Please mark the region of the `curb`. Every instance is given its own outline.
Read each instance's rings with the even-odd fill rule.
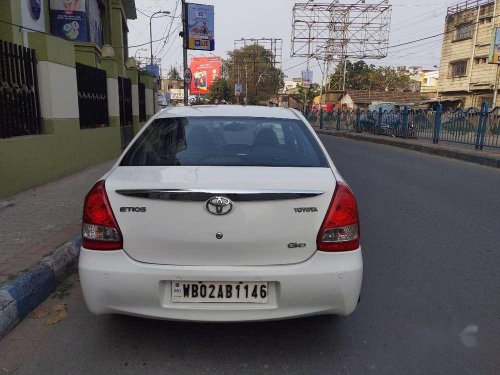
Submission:
[[[496,168],[500,168],[500,157],[470,153],[465,151],[446,149],[438,146],[417,144],[402,140],[391,138],[383,138],[385,137],[376,138],[357,133],[352,133],[334,132],[316,129],[315,130],[317,134],[341,137],[355,140],[380,144],[412,150],[434,155],[460,160]]]
[[[30,269],[19,273],[15,278],[0,285],[0,340],[4,337],[54,291],[57,285],[69,276],[73,271],[77,264],[81,243],[81,237],[79,236],[72,241],[66,243],[55,250],[49,255],[43,258],[40,262]]]

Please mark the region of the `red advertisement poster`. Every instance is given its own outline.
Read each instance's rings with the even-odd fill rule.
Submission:
[[[221,57],[199,57],[197,58],[192,58],[190,67],[192,72],[192,81],[190,87],[190,91],[191,95],[204,95],[209,93],[210,87],[215,80],[221,76]]]

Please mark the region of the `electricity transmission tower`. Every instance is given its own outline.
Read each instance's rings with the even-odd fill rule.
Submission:
[[[234,50],[239,50],[245,47],[254,47],[252,48],[245,48],[243,54],[243,60],[242,73],[245,74],[245,92],[246,102],[248,102],[248,65],[249,63],[253,70],[251,73],[251,81],[254,88],[254,95],[257,96],[258,90],[258,84],[262,78],[258,73],[259,68],[262,64],[269,65],[273,72],[277,73],[281,70],[282,58],[282,48],[283,40],[280,38],[242,38],[238,40],[234,40]],[[262,48],[270,53],[270,58],[263,58],[259,54],[259,52]],[[235,82],[240,83],[240,65],[237,66],[237,78]],[[275,77],[276,86],[274,90],[276,94],[279,89],[279,77]]]
[[[387,56],[391,15],[392,7],[387,0],[367,5],[364,0],[348,3],[342,3],[338,0],[328,3],[296,3],[293,8],[291,48],[291,56],[307,57],[307,69],[309,69],[309,61],[313,59],[322,60],[324,64],[322,88],[326,83],[328,91],[345,91],[346,79],[346,64],[348,59],[380,59]]]

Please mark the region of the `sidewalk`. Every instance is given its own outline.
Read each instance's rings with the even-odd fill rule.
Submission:
[[[87,192],[96,180],[109,170],[114,162],[110,161],[99,165],[94,166],[61,179],[20,193],[0,200],[0,284],[12,278],[21,271],[31,268],[40,261],[42,257],[46,255],[64,243],[73,240],[81,232],[81,220],[83,200]]]
[[[424,139],[408,139],[396,138],[380,135],[375,135],[367,133],[358,133],[347,131],[340,131],[329,129],[319,129],[319,127],[315,127],[315,131],[319,134],[330,135],[368,142],[383,144],[422,152],[451,158],[493,167],[500,168],[500,149],[495,149],[475,150],[474,146],[461,144],[442,142],[438,144],[433,144],[432,140]]]

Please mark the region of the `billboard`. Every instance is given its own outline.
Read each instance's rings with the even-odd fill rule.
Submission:
[[[190,86],[191,94],[196,95],[200,95],[208,94],[211,85],[216,79],[220,78],[221,74],[221,57],[199,57],[197,58],[191,58],[191,69],[193,77],[192,81]]]
[[[184,98],[184,89],[170,89],[170,94],[171,100],[183,100]]]
[[[187,10],[187,49],[212,51],[215,49],[214,34],[214,7],[210,5],[188,3],[186,4]]]
[[[494,28],[493,31],[491,46],[489,60],[490,63],[496,64],[500,64],[500,28]]]
[[[86,0],[50,0],[50,16],[51,30],[52,34],[72,41],[87,42],[88,40],[88,31],[86,5]]]

